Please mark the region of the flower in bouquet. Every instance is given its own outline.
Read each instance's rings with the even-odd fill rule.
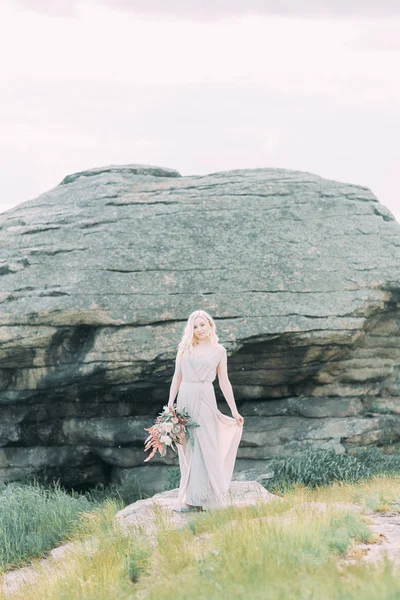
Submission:
[[[183,444],[185,439],[192,441],[191,429],[200,426],[193,421],[185,409],[181,410],[176,410],[170,411],[168,406],[164,406],[162,411],[158,416],[153,426],[144,430],[150,433],[145,441],[145,451],[151,451],[150,454],[143,462],[149,461],[158,451],[162,457],[166,455],[167,447],[171,447],[176,453],[178,444]]]

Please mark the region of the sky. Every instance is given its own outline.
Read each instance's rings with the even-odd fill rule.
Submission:
[[[285,168],[311,172],[327,178],[366,186],[400,219],[400,3],[396,0],[199,0],[0,0],[0,211],[4,211],[57,185],[68,174],[98,166],[139,163],[174,168],[185,176],[242,168]]]

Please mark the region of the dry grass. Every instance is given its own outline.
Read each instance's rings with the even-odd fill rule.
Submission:
[[[150,545],[145,529],[136,529],[127,537],[113,518],[118,506],[110,503],[96,513],[82,517],[74,537],[76,541],[95,537],[99,543],[90,552],[82,548],[73,550],[49,573],[43,566],[38,567],[37,585],[24,587],[10,597],[16,600],[108,600],[113,597],[122,600],[166,600],[241,599],[245,598],[260,599],[371,600],[400,597],[400,579],[388,562],[378,569],[363,562],[363,554],[356,551],[355,542],[380,543],[369,531],[363,511],[382,511],[388,507],[392,512],[400,509],[400,477],[375,477],[355,484],[339,483],[310,490],[302,486],[287,490],[283,500],[253,507],[234,508],[194,515],[183,529],[173,530],[161,512],[157,513],[158,536]],[[355,565],[340,566],[342,557],[347,554],[357,561]],[[354,503],[360,507],[360,511],[352,510]]]

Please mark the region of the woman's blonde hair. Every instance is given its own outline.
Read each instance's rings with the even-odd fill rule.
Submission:
[[[197,317],[202,317],[206,319],[210,328],[207,337],[209,337],[212,344],[217,344],[219,339],[216,333],[216,326],[215,322],[209,313],[203,310],[196,310],[189,315],[187,323],[185,327],[183,335],[181,340],[178,345],[178,352],[183,352],[186,350],[188,350],[190,354],[194,346],[198,343],[194,335],[194,322]]]

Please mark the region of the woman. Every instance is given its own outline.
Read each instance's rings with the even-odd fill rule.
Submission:
[[[215,323],[211,316],[203,310],[196,310],[189,316],[182,339],[178,346],[175,370],[170,389],[168,407],[172,411],[175,397],[178,392],[177,409],[185,409],[199,426],[191,430],[193,442],[187,440],[178,448],[181,477],[178,498],[174,510],[182,512],[186,512],[221,506],[226,503],[226,497],[233,471],[238,447],[242,434],[244,421],[237,409],[227,371],[227,354],[225,349],[218,341]],[[221,390],[232,412],[232,418],[222,414],[217,408],[213,382],[217,373]]]

